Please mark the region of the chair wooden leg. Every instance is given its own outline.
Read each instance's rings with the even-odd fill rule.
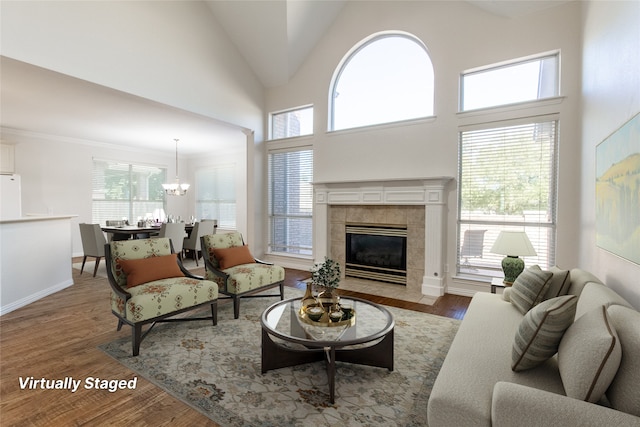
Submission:
[[[83,260],[81,268],[81,274],[82,274],[85,264],[87,258],[86,254],[83,258]]]
[[[284,281],[282,281],[279,286],[280,292],[280,299],[283,300],[284,298]]]
[[[102,257],[96,257],[95,268],[94,267],[93,277],[96,277],[97,272],[101,258]]]
[[[238,319],[239,317],[240,301],[240,297],[236,295],[233,296],[234,314],[234,319]]]
[[[118,322],[117,331],[120,331],[124,323],[123,321],[119,319]]]
[[[211,309],[212,315],[213,325],[216,326],[217,324],[217,301],[214,301],[211,305]]]
[[[142,332],[142,325],[140,324],[136,324],[132,326],[132,350],[133,356],[138,356],[140,347]]]

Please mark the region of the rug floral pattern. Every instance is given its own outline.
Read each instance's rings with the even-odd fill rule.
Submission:
[[[260,316],[263,310],[278,299],[258,298],[243,301],[240,319],[233,320],[232,304],[219,302],[218,324],[215,328],[207,322],[182,322],[157,325],[142,343],[139,357],[131,357],[130,331],[123,332],[122,338],[100,347],[121,363],[223,426],[399,426],[426,426],[426,406],[431,388],[459,325],[459,321],[437,316],[389,307],[395,319],[395,369],[391,373],[386,369],[341,363],[337,365],[335,405],[329,402],[327,375],[324,361],[261,373],[261,339]],[[297,289],[286,289],[286,298],[296,296]]]

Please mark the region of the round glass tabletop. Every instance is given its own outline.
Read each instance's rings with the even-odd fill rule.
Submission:
[[[355,314],[351,322],[343,322],[338,326],[326,326],[318,325],[300,318],[301,298],[295,298],[281,301],[272,305],[265,310],[261,319],[262,326],[269,334],[289,342],[299,343],[311,347],[337,346],[341,347],[369,342],[385,336],[394,328],[394,322],[393,317],[387,309],[377,304],[356,297],[340,297],[340,304],[351,306]]]

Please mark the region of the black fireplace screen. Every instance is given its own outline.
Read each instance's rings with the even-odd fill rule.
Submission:
[[[370,226],[348,226],[346,237],[346,265],[345,272],[346,276],[357,277],[402,284],[406,285],[407,235],[406,228]]]

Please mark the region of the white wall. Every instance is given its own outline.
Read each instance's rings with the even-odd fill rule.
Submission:
[[[466,2],[348,2],[330,29],[288,85],[269,90],[266,99],[267,111],[276,111],[304,104],[314,104],[314,181],[325,181],[406,178],[457,175],[457,143],[458,125],[475,121],[504,119],[506,115],[462,116],[457,114],[459,74],[464,70],[548,51],[560,50],[562,61],[561,75],[563,102],[542,109],[535,109],[525,112],[532,114],[550,111],[560,113],[560,160],[557,264],[569,267],[577,266],[578,256],[574,243],[579,234],[574,207],[579,204],[579,158],[574,154],[580,151],[579,101],[580,61],[580,3],[571,3],[521,18],[506,18],[487,13]],[[360,130],[327,133],[327,119],[329,86],[335,69],[348,51],[359,42],[372,34],[389,30],[398,30],[411,33],[423,41],[429,50],[435,71],[435,118],[408,124],[377,127]],[[455,271],[457,199],[454,182],[449,193],[446,265],[450,265],[449,272]],[[447,279],[451,291],[453,279],[450,272]],[[461,292],[465,292],[465,284],[455,284]],[[466,287],[469,293],[478,288]]]
[[[0,37],[2,55],[145,98],[230,123],[254,131],[247,146],[247,135],[239,131],[239,141],[228,141],[232,144],[242,144],[250,162],[244,165],[237,183],[242,186],[243,205],[258,206],[239,218],[240,226],[261,237],[262,206],[266,196],[262,191],[263,137],[263,87],[203,2],[181,1],[151,2],[125,1],[97,1],[85,2],[52,1],[48,2],[2,2]],[[175,174],[173,157],[130,151],[121,147],[106,147],[96,135],[93,141],[67,141],[55,136],[22,134],[12,135],[3,130],[3,138],[16,144],[17,172],[23,176],[23,211],[77,213],[79,222],[91,221],[91,156],[162,164],[168,166],[168,177]],[[191,195],[186,198],[169,200],[168,211],[185,217],[192,213],[195,201]],[[180,170],[188,173],[187,179],[193,183],[191,159],[181,159]],[[194,165],[203,166],[203,158],[217,157],[217,153],[209,153],[194,160]],[[74,238],[73,254],[81,253],[79,233]],[[261,238],[256,238],[255,244],[262,246]]]
[[[85,1],[9,2],[2,1],[1,36],[2,55],[142,97],[255,130],[261,138],[263,97],[263,88],[240,54],[213,17],[209,8],[203,2],[187,1]]]
[[[596,146],[640,111],[640,5],[639,1],[623,1],[611,2],[593,1],[585,4],[583,20],[583,37],[584,43],[582,82],[583,88],[582,157],[580,213],[581,239],[578,248],[580,252],[580,266],[589,269],[638,308],[640,308],[640,266],[597,247],[595,233],[595,158]]]

